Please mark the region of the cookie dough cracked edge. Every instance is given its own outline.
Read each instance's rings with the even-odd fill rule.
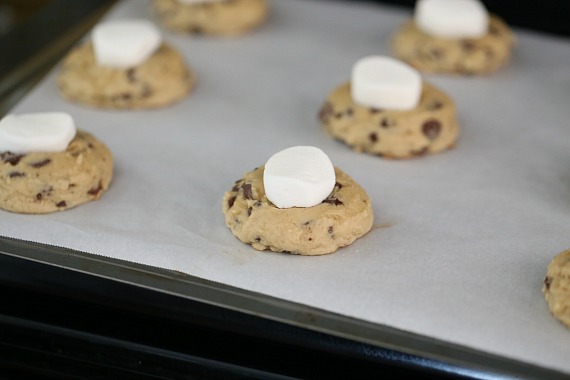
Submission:
[[[195,77],[185,62],[183,56],[175,49],[164,43],[143,63],[135,67],[126,69],[119,69],[102,66],[96,62],[91,41],[87,42],[71,51],[63,60],[57,80],[59,90],[63,97],[70,101],[98,108],[109,109],[150,109],[164,107],[179,101],[186,97],[192,89],[195,83]]]
[[[352,179],[339,169],[335,167],[336,183],[333,191],[321,204],[306,208],[292,208],[280,209],[273,205],[266,197],[263,184],[264,167],[259,167],[248,173],[234,184],[233,188],[224,194],[222,206],[226,224],[238,239],[259,251],[268,250],[303,255],[321,255],[335,252],[338,248],[347,246],[371,230],[373,220],[373,213],[370,199],[365,191]]]
[[[216,2],[209,2],[194,4],[184,4],[174,0],[154,0],[151,6],[152,13],[156,16],[160,23],[170,30],[183,33],[198,35],[202,34],[229,37],[242,35],[260,26],[267,19],[269,11],[267,0],[231,0]]]
[[[515,42],[514,35],[506,23],[496,16],[491,15],[489,21],[489,30],[487,34],[479,38],[447,39],[429,35],[420,30],[411,20],[401,26],[392,37],[391,44],[392,51],[395,56],[413,66],[420,71],[436,73],[452,73],[464,75],[485,75],[494,72],[507,64],[510,60],[512,48]]]
[[[113,176],[113,159],[111,153],[105,145],[86,132],[79,131],[64,152],[37,152],[26,154],[13,154],[9,152],[0,152],[0,208],[12,212],[30,214],[40,214],[69,209],[87,202],[98,199],[108,188]]]
[[[350,82],[346,82],[332,91],[320,109],[318,117],[325,131],[334,138],[348,145],[357,152],[363,152],[394,159],[411,158],[441,152],[454,147],[459,135],[459,127],[457,123],[455,106],[451,98],[428,83],[424,82],[420,101],[417,107],[408,111],[402,111],[379,109],[357,105],[352,99],[350,88]]]
[[[550,311],[552,315],[570,329],[570,249],[555,256],[549,264],[547,268],[547,272],[542,289],[543,294],[547,302]]]

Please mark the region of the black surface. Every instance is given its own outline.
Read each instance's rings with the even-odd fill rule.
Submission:
[[[570,1],[566,0],[481,0],[485,5],[489,12],[496,14],[505,20],[509,25],[562,36],[570,36],[570,23],[567,21],[570,14]],[[360,1],[393,4],[408,8],[410,12],[417,0],[339,0],[342,1]]]
[[[51,376],[55,378],[122,378],[163,379],[206,378],[220,379],[241,378],[273,378],[292,377],[312,379],[327,378],[417,378],[421,379],[462,378],[453,366],[323,334],[280,323],[105,279],[0,254],[0,376]]]

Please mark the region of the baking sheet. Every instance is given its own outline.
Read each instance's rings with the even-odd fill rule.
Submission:
[[[405,161],[393,161],[356,153],[325,135],[315,117],[327,93],[349,77],[351,66],[358,58],[372,54],[389,54],[388,37],[411,13],[388,6],[308,0],[270,1],[272,13],[268,24],[251,35],[235,39],[192,38],[164,32],[165,38],[183,52],[199,80],[191,97],[162,111],[101,111],[68,103],[57,96],[54,71],[19,104],[12,112],[63,111],[71,113],[79,127],[91,132],[107,144],[116,157],[115,178],[108,192],[99,200],[65,212],[47,215],[22,215],[0,212],[0,234],[79,250],[178,271],[362,320],[381,324],[570,373],[570,332],[550,316],[540,290],[548,263],[554,255],[570,246],[570,40],[519,30],[512,65],[490,77],[467,78],[426,75],[427,79],[450,94],[457,103],[462,133],[456,149],[442,154]],[[316,145],[328,153],[332,161],[369,191],[376,219],[373,230],[362,239],[330,256],[304,257],[256,251],[238,241],[225,226],[221,209],[222,196],[243,173],[265,162],[274,152],[293,145]],[[123,1],[107,17],[148,17],[148,1]]]

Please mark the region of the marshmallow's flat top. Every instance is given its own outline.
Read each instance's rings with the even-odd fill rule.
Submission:
[[[161,35],[157,27],[149,21],[141,20],[120,20],[100,24],[95,27],[92,34],[92,40],[96,61],[101,65],[121,69],[137,66],[147,60],[156,50],[160,45],[162,41]]]
[[[416,4],[414,15],[414,21],[419,28],[428,34],[445,38],[455,39],[462,38],[477,38],[486,34],[488,29],[489,19],[488,13],[483,4],[478,0],[418,0]]]
[[[52,112],[54,113],[35,113],[15,115],[16,114],[7,114],[0,122],[0,152],[7,151],[18,154],[23,154],[33,152],[51,152],[64,151],[75,136],[76,132],[76,128],[73,120],[71,116],[65,113]]]
[[[281,151],[271,156],[265,165],[263,181],[267,197],[277,208],[306,207],[311,207],[321,203],[331,192],[334,188],[336,179],[334,168],[328,156],[318,148],[310,146],[296,146]]]
[[[382,56],[370,56],[361,59],[353,66],[351,80],[351,94],[353,99],[357,104],[370,107],[383,109],[406,110],[415,108],[419,102],[422,89],[422,82],[421,75],[414,69],[410,66],[400,61],[390,57]]]

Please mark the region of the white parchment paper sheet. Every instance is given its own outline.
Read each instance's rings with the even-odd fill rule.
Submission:
[[[57,95],[54,71],[15,108],[14,112],[61,111],[71,112],[79,127],[95,134],[113,150],[117,166],[112,186],[102,199],[68,211],[47,215],[18,215],[0,211],[0,234],[62,246],[182,272],[361,319],[390,326],[570,373],[570,332],[552,317],[540,292],[547,265],[553,256],[570,246],[570,40],[516,29],[518,41],[511,66],[490,77],[478,78],[425,76],[451,95],[457,103],[462,133],[457,149],[438,155],[405,161],[393,161],[356,153],[323,134],[315,116],[328,91],[349,78],[351,66],[358,58],[372,54],[388,54],[389,36],[411,13],[384,6],[304,0],[271,1],[272,15],[267,25],[251,35],[235,39],[194,38],[165,33],[165,38],[182,51],[199,79],[192,96],[164,110],[125,112],[101,111],[67,103]],[[225,226],[221,212],[221,197],[243,173],[265,162],[272,153],[292,145],[315,145],[326,151],[334,162],[364,187],[372,198],[376,218],[374,231],[336,254],[320,257],[302,257],[256,251],[238,241]],[[148,17],[148,1],[124,1],[108,17]]]

